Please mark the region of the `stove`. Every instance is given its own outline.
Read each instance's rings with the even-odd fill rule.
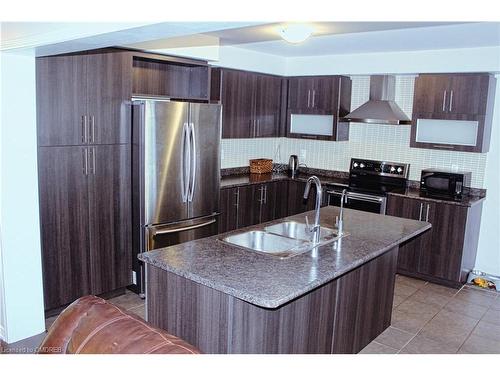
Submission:
[[[327,191],[329,205],[340,206],[340,198],[343,188],[347,190],[344,207],[383,214],[385,214],[386,210],[387,193],[397,191],[405,191],[409,172],[409,164],[353,158],[350,163],[349,174],[349,182],[347,187],[342,185],[332,185],[332,189]]]

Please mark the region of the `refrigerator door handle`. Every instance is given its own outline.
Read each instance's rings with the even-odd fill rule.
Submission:
[[[195,187],[196,181],[197,155],[196,140],[195,138],[194,123],[189,123],[190,138],[190,144],[191,148],[190,153],[190,157],[191,179],[191,184],[189,192],[189,202],[192,202],[194,194]]]
[[[186,204],[188,197],[188,190],[189,178],[188,180],[190,163],[189,158],[190,157],[189,152],[189,147],[186,147],[186,143],[188,140],[188,124],[184,122],[183,127],[181,145],[182,143],[181,169],[181,176],[182,174],[181,182],[182,188],[181,190],[182,202]]]
[[[188,226],[174,226],[170,228],[156,229],[152,229],[152,234],[151,232],[152,237],[159,235],[166,234],[175,233],[194,229],[210,225],[216,222],[216,218],[212,218],[207,221]]]

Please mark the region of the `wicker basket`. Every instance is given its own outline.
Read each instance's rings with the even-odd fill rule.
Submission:
[[[250,169],[250,173],[262,174],[266,173],[270,173],[272,172],[273,164],[273,160],[271,159],[251,159],[250,161],[249,159]]]

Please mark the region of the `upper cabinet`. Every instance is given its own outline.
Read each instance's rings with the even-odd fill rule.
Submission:
[[[100,52],[74,55],[68,55],[38,58],[36,62],[37,76],[37,106],[38,142],[39,146],[53,146],[95,144],[117,144],[129,142],[130,134],[130,127],[127,111],[126,101],[130,99],[132,90],[131,81],[131,55],[127,52]]]
[[[288,96],[286,120],[288,137],[318,139],[338,141],[348,140],[348,123],[338,120],[350,112],[351,90],[351,81],[349,77],[341,76],[313,76],[311,77],[292,77],[288,79]]]
[[[207,101],[209,97],[209,68],[206,62],[201,62],[179,58],[139,53],[134,53],[133,58],[133,94],[140,96],[160,96],[169,97],[175,100]]]
[[[283,78],[278,76],[228,69],[213,68],[211,74],[211,101],[223,104],[222,117],[222,138],[278,137],[281,133],[281,106],[283,91]]]
[[[496,80],[492,75],[486,73],[470,74],[421,74],[415,81],[412,124],[411,147],[477,152],[487,152],[489,148]]]

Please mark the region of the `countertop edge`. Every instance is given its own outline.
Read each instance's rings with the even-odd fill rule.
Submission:
[[[179,270],[163,262],[149,259],[146,253],[139,254],[138,258],[146,263],[190,280],[199,284],[203,285],[244,301],[264,308],[275,309],[331,281],[344,275],[354,269],[369,262],[393,248],[409,239],[429,230],[432,226],[429,222],[427,225],[409,235],[405,236],[394,242],[380,249],[373,251],[368,258],[354,262],[343,269],[326,278],[317,280],[309,284],[305,287],[283,298],[274,301],[262,300],[244,292],[238,291],[231,287],[223,284],[211,281],[203,277]]]

